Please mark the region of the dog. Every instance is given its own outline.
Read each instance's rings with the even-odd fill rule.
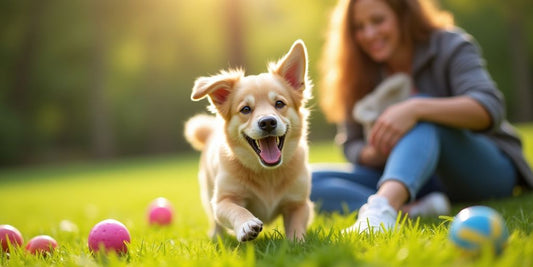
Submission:
[[[309,112],[305,105],[311,95],[312,85],[307,73],[307,51],[303,41],[296,40],[287,54],[275,63],[269,63],[268,72],[247,76],[242,69],[223,71],[211,77],[200,77],[195,81],[191,97],[194,102],[207,97],[210,103],[209,110],[217,115],[195,115],[185,123],[185,137],[192,147],[202,152],[199,167],[199,179],[202,203],[211,223],[210,237],[215,238],[229,230],[233,232],[239,242],[255,240],[263,228],[263,224],[271,222],[280,215],[283,216],[286,237],[290,240],[303,240],[313,213],[313,205],[309,198],[311,182],[308,160],[307,127],[307,119]]]
[[[398,74],[394,74],[383,81],[370,93],[357,102],[353,109],[352,114],[354,119],[363,125],[363,129],[365,133],[365,137],[368,138],[372,126],[384,110],[390,106],[405,100],[411,95],[413,85],[410,77],[406,74],[400,73]]]

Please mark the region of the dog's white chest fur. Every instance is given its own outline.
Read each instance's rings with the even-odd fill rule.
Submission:
[[[276,217],[280,214],[279,207],[279,203],[281,202],[281,198],[271,195],[271,198],[261,198],[258,196],[257,198],[248,200],[246,205],[247,209],[251,211],[257,217],[266,223],[271,222]]]
[[[285,194],[281,194],[276,190],[277,186],[270,185],[261,189],[264,191],[260,194],[255,194],[252,189],[245,201],[246,202],[245,206],[257,217],[263,221],[267,223],[272,221],[282,212],[280,207],[288,201],[288,196]]]

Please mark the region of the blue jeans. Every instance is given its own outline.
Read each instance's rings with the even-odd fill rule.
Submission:
[[[396,180],[404,184],[410,193],[410,200],[415,200],[430,192],[437,191],[445,192],[452,201],[477,201],[485,199],[506,197],[511,195],[517,179],[517,172],[510,158],[498,149],[496,145],[485,136],[466,130],[450,128],[431,123],[420,122],[399,141],[390,154],[384,169],[375,169],[359,165],[352,166],[352,170],[318,170],[312,172],[312,185],[311,198],[321,211],[354,211],[367,202],[368,197],[376,192],[380,185],[387,180]]]

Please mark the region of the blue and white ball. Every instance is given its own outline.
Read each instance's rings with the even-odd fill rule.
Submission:
[[[450,227],[449,236],[454,244],[461,249],[474,254],[478,253],[486,247],[496,253],[500,253],[506,245],[509,234],[508,229],[503,218],[498,212],[491,208],[484,206],[473,206],[461,210],[455,217]]]

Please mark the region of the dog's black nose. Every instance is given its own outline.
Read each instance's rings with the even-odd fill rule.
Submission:
[[[267,116],[265,117],[260,119],[258,122],[260,129],[265,130],[263,131],[270,132],[277,128],[277,121],[275,117],[271,116]]]

